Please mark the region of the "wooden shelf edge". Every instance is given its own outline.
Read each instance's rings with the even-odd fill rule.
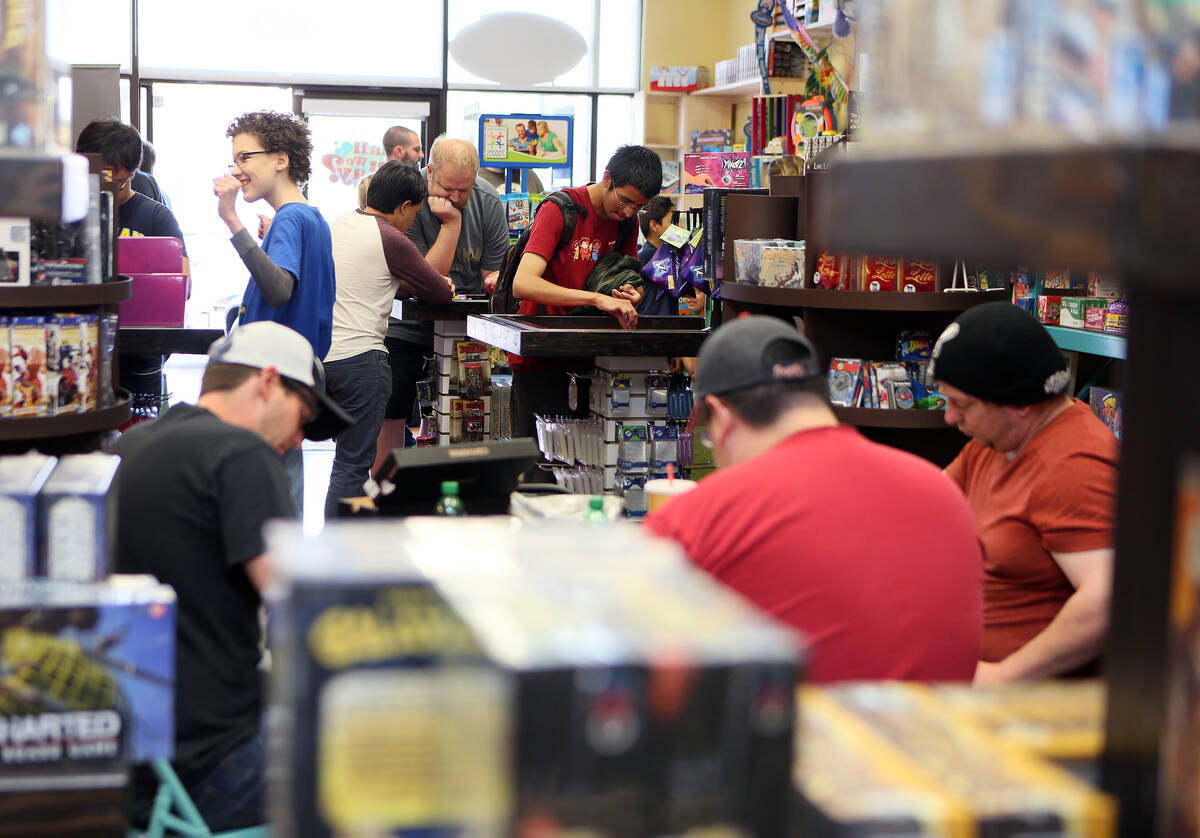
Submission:
[[[694,91],[687,95],[694,96],[714,97],[727,96],[733,97],[745,95],[756,95],[760,89],[760,81],[757,77],[753,79],[713,86]]]
[[[812,183],[810,236],[832,252],[902,253],[914,257],[989,263],[997,265],[1059,266],[1126,276],[1130,281],[1189,290],[1200,255],[1200,242],[1189,225],[1200,210],[1200,144],[1194,132],[1178,132],[1143,141],[1090,143],[1040,135],[1011,145],[999,140],[983,141],[971,136],[930,145],[921,151],[893,143],[855,144]]]
[[[1126,358],[1126,336],[1059,326],[1047,325],[1046,328],[1056,344],[1060,349],[1122,360]]]
[[[0,308],[19,308],[104,305],[129,300],[132,294],[132,279],[124,278],[118,280],[94,284],[27,286],[12,288],[0,288]]]
[[[800,289],[767,287],[724,281],[721,286],[722,299],[740,302],[794,308],[808,308],[895,311],[963,311],[981,303],[1008,299],[1008,291],[952,293],[939,292],[925,293],[842,291],[834,289],[812,288]]]
[[[75,413],[58,416],[9,418],[0,418],[0,441],[24,440],[72,436],[114,429],[128,419],[130,408],[130,399],[124,395],[112,406],[82,413]]]
[[[835,406],[833,410],[839,421],[845,424],[863,427],[893,428],[904,429],[956,430],[954,427],[946,424],[944,410],[902,410],[840,407]]]

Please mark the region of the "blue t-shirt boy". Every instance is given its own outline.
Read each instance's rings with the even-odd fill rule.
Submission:
[[[261,248],[278,267],[295,276],[295,285],[290,299],[280,307],[270,306],[251,277],[243,299],[242,323],[270,320],[288,326],[306,337],[310,342],[317,357],[323,359],[331,346],[332,312],[335,296],[335,277],[330,228],[317,208],[301,202],[291,202],[280,207],[272,220]]]

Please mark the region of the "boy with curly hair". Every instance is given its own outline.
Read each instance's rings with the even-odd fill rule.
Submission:
[[[318,209],[308,204],[300,188],[310,177],[312,144],[308,125],[292,114],[267,111],[242,114],[229,125],[225,134],[232,139],[232,158],[227,174],[214,179],[214,192],[218,198],[218,215],[232,233],[231,242],[251,274],[240,309],[240,323],[272,320],[295,330],[309,341],[317,358],[323,360],[331,345],[335,279],[330,228]],[[239,190],[247,204],[264,199],[275,213],[259,247],[235,211]],[[303,513],[303,468],[299,448],[283,457],[297,514]]]

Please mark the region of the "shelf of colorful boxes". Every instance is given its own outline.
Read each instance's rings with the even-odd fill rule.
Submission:
[[[115,397],[112,378],[112,360],[119,315],[102,311],[56,311],[47,314],[43,309],[94,304],[129,299],[130,281],[75,287],[33,287],[0,290],[0,440],[23,440],[91,433],[116,427],[128,417],[128,399]],[[21,308],[8,308],[8,299],[23,300]]]
[[[1121,285],[1113,278],[1096,273],[1073,275],[1068,271],[1033,272],[1026,268],[1019,268],[1015,272],[1013,286],[1013,302],[1036,314],[1061,349],[1117,359],[1125,359],[1129,309]]]
[[[438,444],[482,441],[486,439],[505,439],[511,437],[509,412],[511,385],[508,374],[507,355],[503,351],[466,337],[466,320],[454,321],[435,321],[434,348],[435,352],[433,378],[418,382],[418,399],[423,407],[431,409]]]

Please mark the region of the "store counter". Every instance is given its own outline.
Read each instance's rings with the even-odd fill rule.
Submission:
[[[224,335],[224,331],[220,329],[181,328],[167,327],[120,327],[119,332],[119,355],[155,355],[168,356],[174,354],[191,354],[202,355],[207,354],[210,344]]]
[[[668,357],[694,357],[708,334],[702,317],[641,317],[635,330],[624,330],[612,316],[575,316],[541,317],[485,314],[468,317],[467,335],[511,353],[527,357],[578,357],[582,356],[613,357],[661,357],[663,368]]]
[[[469,315],[489,314],[490,309],[490,299],[483,298],[456,299],[447,304],[437,305],[414,298],[398,299],[392,305],[392,316],[403,321],[465,321]]]
[[[595,368],[590,375],[572,378],[570,402],[581,409],[586,399],[589,418],[539,419],[538,442],[558,483],[574,492],[622,494],[628,513],[635,516],[645,513],[644,487],[648,479],[667,476],[667,466],[695,465],[689,436],[683,428],[691,409],[690,389],[669,372],[670,358],[695,357],[709,333],[701,316],[640,317],[636,330],[626,330],[611,316],[534,317],[490,314],[469,316],[466,334],[477,340],[521,356],[541,358],[595,356]]]

